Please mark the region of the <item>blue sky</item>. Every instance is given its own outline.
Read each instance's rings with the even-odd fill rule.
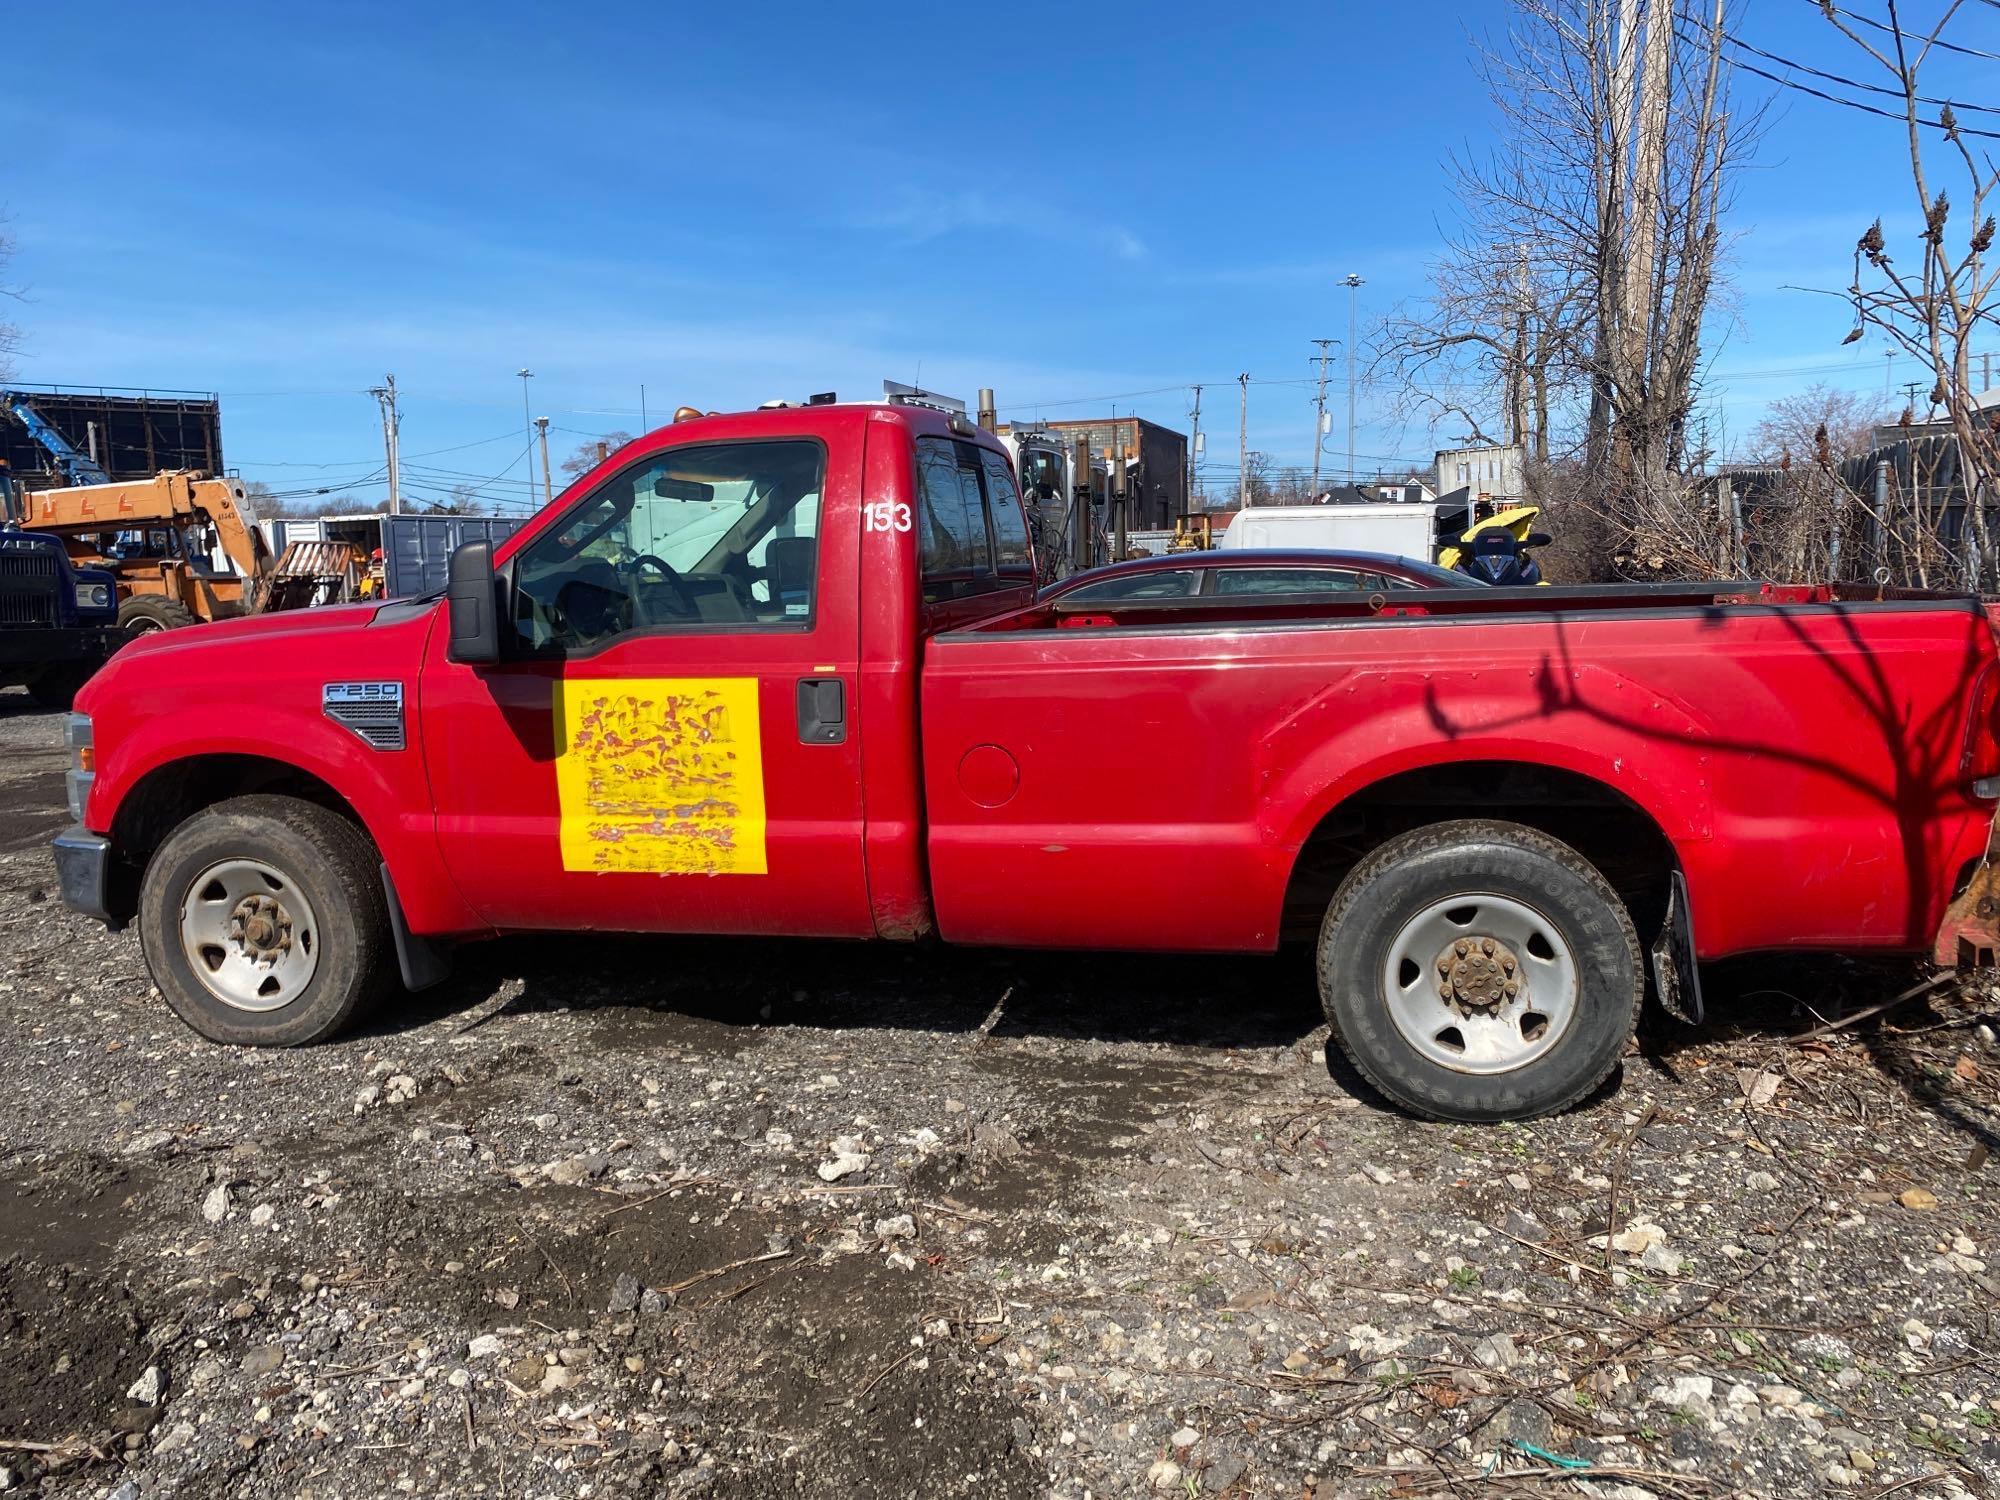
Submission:
[[[1186,430],[1189,384],[1200,380],[1213,458],[1234,460],[1237,371],[1251,374],[1250,443],[1284,463],[1310,462],[1310,338],[1346,334],[1345,272],[1364,275],[1363,326],[1415,292],[1452,211],[1440,159],[1491,131],[1466,37],[1503,19],[1498,1],[1257,5],[1232,24],[1208,4],[899,9],[790,5],[140,5],[103,0],[9,16],[9,55],[82,64],[81,81],[0,94],[0,206],[13,222],[26,381],[218,390],[231,465],[284,491],[322,482],[379,497],[380,423],[365,389],[393,370],[403,394],[403,442],[420,496],[472,475],[496,499],[524,494],[521,366],[559,452],[607,428],[638,428],[641,384],[656,422],[678,402],[724,408],[829,389],[871,396],[885,376],[966,395],[991,384],[1006,416],[1093,416],[1115,405]],[[1783,288],[1845,285],[1853,239],[1879,211],[1893,234],[1911,221],[1896,125],[1789,94],[1732,211],[1734,290],[1713,351],[1711,391],[1725,432],[1747,433],[1764,401],[1813,380],[1881,390],[1881,344],[1839,345],[1849,325],[1838,303]],[[1805,0],[1753,0],[1735,26],[1746,41],[1838,72],[1859,68]],[[1361,466],[1429,455],[1434,436],[1365,389],[1359,394]],[[2000,68],[1936,69],[1937,89],[2000,104]],[[2000,52],[2000,9],[1972,3],[1954,38]],[[1336,363],[1331,451],[1344,444],[1344,383]]]

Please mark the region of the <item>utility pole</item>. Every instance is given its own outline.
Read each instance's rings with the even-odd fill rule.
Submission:
[[[1913,381],[1904,384],[1903,389],[1906,396],[1906,405],[1913,421],[1917,420],[1915,404],[1918,394],[1922,389],[1922,383],[1918,381]]]
[[[528,445],[523,455],[527,481],[527,494],[531,503],[533,484],[533,450],[535,435],[529,400],[529,382],[533,377],[533,372],[525,366],[516,372],[522,383],[523,389],[524,422]]]
[[[641,382],[639,389],[641,424],[641,436],[648,430],[646,387]]]
[[[1350,333],[1348,343],[1348,478],[1351,484],[1355,477],[1355,427],[1357,306],[1358,288],[1364,284],[1364,279],[1357,274],[1349,273],[1342,282],[1350,291]]]
[[[1334,340],[1321,338],[1310,341],[1319,346],[1318,364],[1319,368],[1316,397],[1315,446],[1312,474],[1312,492],[1315,499],[1319,493],[1323,440],[1326,430],[1326,384],[1329,349]]]
[[[1250,377],[1246,371],[1238,375],[1240,394],[1239,439],[1239,510],[1248,508],[1249,501],[1247,457],[1247,385]]]
[[[385,376],[385,385],[370,388],[369,394],[377,399],[383,423],[390,514],[400,514],[399,432],[400,416],[397,404],[395,376],[391,374]]]
[[[1192,427],[1186,469],[1186,484],[1182,509],[1185,514],[1192,514],[1195,507],[1196,483],[1196,468],[1199,460],[1201,444],[1200,425],[1202,386],[1198,383],[1192,387],[1193,401],[1191,416]]]
[[[552,484],[548,444],[548,430],[551,420],[546,417],[535,419],[534,424],[538,434],[543,473],[545,505],[552,501]]]
[[[1885,349],[1885,382],[1884,391],[1885,401],[1889,398],[1892,392],[1892,376],[1895,354],[1893,349]]]

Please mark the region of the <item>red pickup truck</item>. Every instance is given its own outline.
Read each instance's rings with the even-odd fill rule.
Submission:
[[[889,401],[694,416],[628,444],[502,545],[460,548],[445,596],[226,622],[135,641],[86,687],[70,725],[72,827],[55,845],[66,900],[116,926],[136,918],[150,971],[171,1007],[206,1038],[289,1045],[329,1036],[396,979],[416,988],[444,976],[453,944],[509,931],[732,933],[1094,948],[1269,952],[1289,933],[1317,941],[1322,999],[1339,1045],[1388,1097],[1430,1116],[1483,1121],[1560,1109],[1590,1094],[1618,1065],[1648,986],[1677,1014],[1699,1013],[1696,961],[1770,948],[1924,951],[1982,859],[2000,776],[1994,631],[1972,599],[1729,585],[1036,602],[1027,523],[1003,447],[961,415]],[[1991,901],[1976,914],[1960,903],[1945,944],[1989,947]]]

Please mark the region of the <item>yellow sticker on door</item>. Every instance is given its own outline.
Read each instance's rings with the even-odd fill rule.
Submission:
[[[568,679],[555,683],[554,698],[562,866],[567,871],[761,875],[767,872],[757,678],[707,679]]]

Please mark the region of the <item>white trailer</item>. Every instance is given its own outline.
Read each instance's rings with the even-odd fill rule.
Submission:
[[[1431,505],[1402,502],[1250,507],[1238,513],[1217,544],[1218,550],[1274,549],[1306,549],[1374,552],[1430,561],[1435,553],[1435,511]]]

